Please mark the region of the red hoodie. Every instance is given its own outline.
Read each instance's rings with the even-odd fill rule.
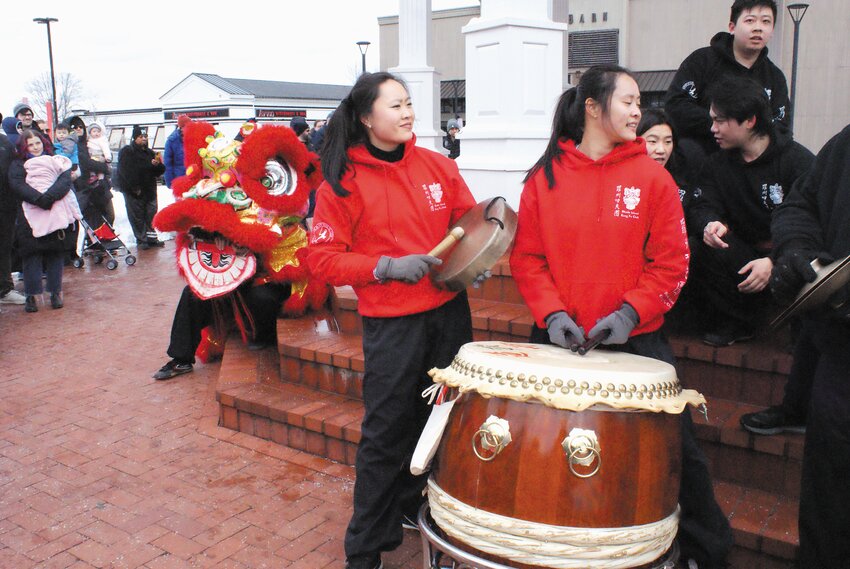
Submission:
[[[676,185],[667,171],[647,156],[643,139],[620,145],[600,160],[594,161],[576,149],[573,141],[561,141],[562,155],[553,162],[555,185],[550,190],[542,168],[525,185],[521,198],[517,235],[510,261],[513,276],[538,325],[545,328],[544,318],[555,311],[565,311],[587,332],[601,319],[627,302],[638,312],[640,322],[631,335],[655,331],[663,324],[663,314],[673,306],[687,277],[689,253],[684,219]]]
[[[402,159],[394,163],[382,161],[372,156],[362,144],[348,150],[351,166],[340,182],[352,194],[340,198],[326,182],[319,187],[307,262],[311,271],[335,286],[352,285],[358,297],[359,312],[364,316],[391,317],[413,314],[436,308],[451,300],[457,293],[436,288],[427,275],[414,285],[395,280],[377,281],[373,272],[381,256],[399,257],[411,254],[426,254],[444,238],[448,230],[475,202],[454,161],[432,151],[415,146],[415,137],[406,143]]]

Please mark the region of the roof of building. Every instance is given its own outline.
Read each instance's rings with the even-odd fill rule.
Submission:
[[[224,78],[216,74],[192,73],[196,76],[221,89],[230,94],[237,95],[252,95],[257,98],[292,99],[314,99],[338,101],[347,96],[352,86],[263,80],[232,78]]]
[[[666,92],[675,76],[676,70],[662,70],[660,71],[645,71],[633,72],[641,92]]]

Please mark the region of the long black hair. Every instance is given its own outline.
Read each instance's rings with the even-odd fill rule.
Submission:
[[[398,82],[407,90],[407,86],[402,79],[388,72],[363,73],[354,85],[346,98],[344,98],[326,125],[324,138],[320,152],[322,172],[324,178],[331,186],[336,194],[344,198],[351,193],[341,185],[341,180],[350,164],[347,153],[350,147],[368,140],[368,134],[360,119],[371,112],[373,104],[379,95],[379,89],[382,84],[390,80]]]
[[[618,77],[623,74],[634,78],[630,71],[625,68],[614,65],[598,65],[590,68],[582,74],[578,86],[569,89],[563,93],[559,100],[554,114],[552,132],[546,150],[534,165],[528,170],[523,182],[527,182],[542,168],[546,176],[549,188],[554,186],[553,162],[562,154],[559,144],[560,139],[565,138],[573,141],[577,144],[581,142],[584,133],[585,117],[585,100],[592,99],[600,105],[603,117],[608,113],[612,96],[615,90]]]

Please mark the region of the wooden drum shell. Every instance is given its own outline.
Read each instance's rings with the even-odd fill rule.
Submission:
[[[593,528],[629,527],[657,522],[671,515],[677,508],[681,463],[681,417],[677,414],[642,411],[588,410],[579,412],[555,409],[532,401],[523,402],[493,397],[487,398],[469,391],[456,402],[437,453],[433,476],[436,483],[450,496],[471,506],[507,517],[558,526]],[[596,433],[600,447],[601,465],[596,475],[583,479],[572,473],[561,443],[573,428],[590,429]],[[473,453],[472,443],[475,433],[492,414],[509,421],[512,440],[491,462],[482,461]]]

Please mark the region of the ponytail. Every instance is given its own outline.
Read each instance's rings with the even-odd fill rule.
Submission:
[[[360,119],[371,112],[374,101],[378,98],[380,85],[389,80],[396,81],[407,89],[403,80],[387,72],[363,73],[328,121],[320,154],[322,171],[323,176],[338,196],[345,197],[351,193],[341,185],[341,181],[350,166],[350,162],[347,152],[350,147],[368,141],[368,134]]]
[[[622,67],[614,65],[598,65],[590,68],[582,74],[578,86],[569,89],[562,94],[555,109],[552,131],[548,145],[540,159],[528,170],[523,182],[527,182],[542,168],[546,177],[549,189],[555,185],[553,164],[563,152],[560,147],[560,139],[572,140],[577,146],[583,138],[585,122],[585,101],[591,98],[599,104],[603,115],[608,113],[611,99],[616,87],[617,78],[623,73],[633,78],[631,72]]]

